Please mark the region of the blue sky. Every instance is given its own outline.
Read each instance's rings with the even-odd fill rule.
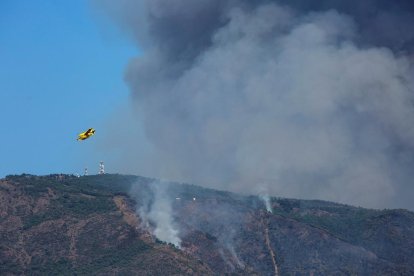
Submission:
[[[123,80],[124,69],[129,59],[139,53],[131,41],[93,11],[89,1],[83,0],[60,1],[46,0],[39,1],[23,0],[18,1],[6,0],[0,2],[0,130],[0,177],[10,174],[30,173],[34,174],[65,173],[82,173],[84,167],[88,167],[91,173],[97,172],[99,160],[111,159],[110,151],[96,150],[102,142],[101,130],[107,120],[128,101],[128,89]],[[81,143],[76,141],[77,133],[94,126],[97,130],[95,136]]]

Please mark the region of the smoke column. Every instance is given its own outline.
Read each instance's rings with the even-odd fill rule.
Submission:
[[[179,231],[174,222],[173,213],[171,203],[171,199],[166,190],[168,187],[166,183],[154,182],[150,184],[150,192],[146,191],[133,189],[130,194],[141,202],[141,204],[138,208],[137,212],[142,220],[142,227],[150,231],[157,238],[162,241],[173,244],[180,248],[181,240],[178,235]]]
[[[259,197],[263,202],[267,211],[271,213],[273,212],[272,210],[271,199],[269,195],[269,189],[268,187],[269,185],[265,183],[259,183],[258,186],[259,191],[258,193]]]
[[[201,184],[210,187],[255,194],[258,183],[268,183],[269,195],[330,200],[370,207],[401,207],[413,209],[414,135],[413,81],[414,5],[411,1],[354,0],[350,1],[307,1],[303,0],[275,1],[213,0],[122,0],[118,1],[99,1],[98,7],[105,10],[134,40],[144,54],[130,61],[125,78],[131,90],[131,104],[134,115],[127,121],[120,120],[115,133],[125,133],[130,128],[143,124],[146,137],[152,146],[151,155],[142,157],[134,140],[113,146],[125,149],[120,169],[127,163],[146,164],[130,172]]]
[[[261,199],[264,201],[266,209],[268,212],[272,213],[272,209],[270,201],[270,197],[267,195],[261,195]]]

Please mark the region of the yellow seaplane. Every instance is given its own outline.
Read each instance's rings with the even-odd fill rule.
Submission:
[[[79,134],[77,140],[83,140],[87,139],[93,135],[95,134],[95,129],[93,128],[89,128],[88,130]]]

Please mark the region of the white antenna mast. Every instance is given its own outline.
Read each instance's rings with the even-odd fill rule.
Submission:
[[[102,160],[99,165],[99,173],[100,175],[105,174],[104,163]]]

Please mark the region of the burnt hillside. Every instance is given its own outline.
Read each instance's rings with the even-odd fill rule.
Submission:
[[[245,196],[177,183],[161,183],[152,179],[135,176],[111,175],[76,177],[68,175],[35,176],[31,175],[18,175],[0,180],[0,275],[60,274],[77,275],[87,274],[112,275],[116,274],[137,275],[204,275],[225,273],[243,275],[300,275],[319,274],[414,275],[414,213],[404,210],[372,210],[327,202],[276,198],[271,198],[272,213],[266,211],[263,201],[255,196]],[[180,242],[180,248],[156,238],[158,221],[150,216],[161,212],[161,218],[168,218],[177,231],[176,235]],[[157,200],[167,204],[167,209],[155,210]],[[157,193],[156,185],[165,187],[162,198]]]

